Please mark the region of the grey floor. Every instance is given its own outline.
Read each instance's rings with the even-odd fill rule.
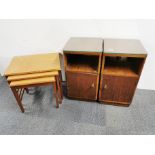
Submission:
[[[64,97],[63,103],[58,110],[55,107],[55,100],[52,94],[52,87],[41,87],[41,91],[40,93],[36,91],[36,95],[25,95],[23,101],[26,111],[24,114],[20,112],[15,99],[11,92],[5,79],[0,76],[0,135],[29,134],[29,135],[36,134],[46,134],[44,135],[51,134],[70,134],[88,134],[86,135],[93,134],[102,135],[108,134],[112,135],[125,134],[155,134],[155,91],[147,90],[137,90],[132,103],[130,107],[122,107],[99,104],[95,102],[87,102],[74,100],[70,100]]]

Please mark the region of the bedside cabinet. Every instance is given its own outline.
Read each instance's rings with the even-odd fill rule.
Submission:
[[[65,70],[67,86],[67,97],[83,100],[97,100],[98,93],[98,89],[100,74],[101,64],[103,44],[103,40],[100,38],[71,38],[67,43],[63,49],[65,66]]]
[[[147,55],[144,49],[139,40],[127,39],[104,39],[104,51],[103,55],[102,64],[99,93],[99,101],[105,103],[110,104],[114,104],[126,106],[129,106],[132,101],[142,70]]]

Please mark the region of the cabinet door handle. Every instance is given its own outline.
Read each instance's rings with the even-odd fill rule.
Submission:
[[[91,86],[93,89],[95,86],[93,82]]]
[[[107,89],[107,84],[105,84],[104,87],[104,89]]]

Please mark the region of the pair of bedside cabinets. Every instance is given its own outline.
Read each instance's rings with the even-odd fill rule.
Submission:
[[[67,85],[67,96],[71,98],[82,100],[89,100],[102,102],[108,104],[113,104],[125,106],[129,106],[132,101],[143,67],[147,54],[140,41],[132,39],[113,39],[91,38],[71,38],[66,44],[63,50],[64,56],[65,70]]]

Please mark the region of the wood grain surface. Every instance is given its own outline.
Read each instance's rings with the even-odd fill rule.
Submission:
[[[30,79],[27,80],[13,81],[10,83],[10,87],[19,86],[29,85],[34,84],[35,84],[50,83],[55,82],[55,78],[53,77],[44,77],[44,78]]]
[[[7,69],[6,68],[5,76],[13,75],[17,75],[33,73],[37,73],[51,71],[61,70],[60,65],[59,54],[57,53],[50,53],[46,54],[38,54],[34,55],[18,56],[14,57],[11,62]]]
[[[108,101],[118,103],[123,102],[121,103],[129,104],[132,100],[134,94],[138,81],[138,77],[128,77],[118,76],[106,75],[102,75],[101,79],[100,92],[99,97],[99,101]]]
[[[135,71],[131,69],[130,66],[125,67],[117,66],[108,66],[104,68],[103,74],[108,75],[120,76],[131,77],[138,77],[138,74],[134,72]]]
[[[80,73],[66,72],[67,82],[67,93],[68,97],[83,99],[94,100],[98,99],[97,98],[97,89],[98,91],[97,79],[98,75],[96,74],[90,74]]]
[[[38,73],[26,74],[20,75],[8,76],[7,80],[10,81],[16,81],[20,80],[33,79],[33,78],[36,79],[34,78],[48,77],[58,75],[58,71],[51,71],[53,72],[48,72]]]

